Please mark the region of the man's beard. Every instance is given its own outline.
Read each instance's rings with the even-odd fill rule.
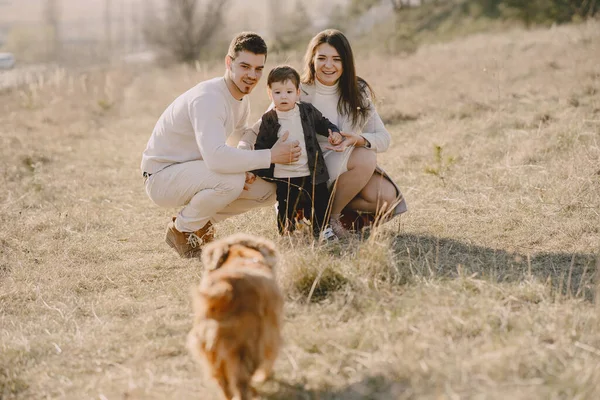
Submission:
[[[245,94],[249,94],[251,90],[250,87],[244,85],[244,89],[245,88],[248,90],[243,90],[234,82],[237,88],[240,93]]]
[[[243,87],[240,87],[236,81],[231,77],[230,73],[228,77],[240,94],[247,95],[245,94],[250,94],[254,85],[250,85],[245,83],[241,80]],[[247,88],[247,91],[242,89]]]

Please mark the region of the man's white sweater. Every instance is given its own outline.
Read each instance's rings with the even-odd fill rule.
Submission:
[[[220,173],[239,173],[256,169],[268,168],[271,163],[270,150],[247,151],[226,145],[228,137],[239,138],[246,127],[250,111],[249,101],[246,95],[239,101],[232,96],[223,76],[202,82],[181,95],[170,104],[158,120],[142,157],[141,168],[143,172],[153,174],[173,164],[202,159],[210,170]]]

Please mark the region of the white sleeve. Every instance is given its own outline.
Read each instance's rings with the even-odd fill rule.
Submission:
[[[268,168],[271,162],[270,150],[247,151],[226,145],[225,127],[227,116],[226,108],[222,102],[216,102],[213,96],[200,96],[192,101],[189,106],[189,111],[197,142],[202,158],[210,170],[220,173],[239,173],[256,169]]]
[[[253,150],[260,128],[262,120],[262,116],[251,126],[253,127],[246,128],[242,136],[238,145],[238,148],[246,150]],[[275,107],[273,101],[265,112],[265,113],[269,111]]]
[[[391,141],[391,136],[387,130],[381,118],[372,104],[371,105],[371,113],[369,118],[363,128],[362,136],[370,143],[370,147],[377,152],[384,152],[389,148]]]
[[[261,123],[263,118],[259,118],[252,127],[246,128],[238,145],[238,148],[248,150],[253,150],[256,142],[257,136],[259,132]]]

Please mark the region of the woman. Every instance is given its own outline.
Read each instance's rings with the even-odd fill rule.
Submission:
[[[313,104],[322,114],[339,127],[345,139],[340,146],[331,146],[325,137],[319,139],[329,174],[334,194],[331,210],[331,226],[338,237],[348,237],[348,222],[355,219],[345,218],[346,228],[341,220],[342,214],[355,214],[351,210],[369,213],[375,216],[382,216],[386,219],[407,211],[406,204],[398,187],[376,164],[376,153],[386,151],[389,146],[391,138],[375,108],[371,99],[373,92],[367,82],[356,75],[353,53],[347,38],[338,30],[329,29],[319,33],[310,41],[305,55],[302,82],[301,100]]]

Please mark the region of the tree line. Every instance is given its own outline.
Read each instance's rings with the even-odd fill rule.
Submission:
[[[394,26],[393,42],[416,49],[421,33],[436,32],[443,25],[458,25],[465,17],[517,21],[528,27],[539,25],[559,24],[579,21],[600,16],[600,0],[350,0],[345,6],[338,9],[329,19],[329,26],[349,30],[368,12],[375,7],[385,5],[393,10],[389,15]],[[153,1],[143,2],[140,15],[143,41],[168,59],[178,62],[191,62],[209,55],[223,23],[223,18],[231,4],[230,0],[209,1],[199,0],[165,0],[166,6],[160,13],[152,6]],[[270,47],[276,51],[292,51],[301,48],[315,32],[311,17],[301,0],[296,0],[292,10],[286,11],[279,0],[268,0],[267,7],[272,25],[269,29],[271,38]],[[60,52],[60,0],[45,0],[44,18],[49,29],[46,38],[48,51],[55,56]],[[112,51],[111,0],[105,0],[105,16],[106,52]]]
[[[522,21],[528,27],[536,24],[559,23],[566,23],[593,17],[599,13],[600,9],[600,2],[596,0],[489,0],[471,0],[472,2],[480,4],[485,14],[492,18],[515,18]]]
[[[486,16],[490,18],[519,19],[528,27],[535,24],[558,23],[567,23],[596,16],[600,10],[600,0],[594,0],[419,0],[351,0],[348,9],[349,16],[355,17],[382,3],[390,2],[395,13],[400,13],[416,7],[446,6],[450,5],[457,8],[461,8],[466,12],[471,13],[478,9]]]

